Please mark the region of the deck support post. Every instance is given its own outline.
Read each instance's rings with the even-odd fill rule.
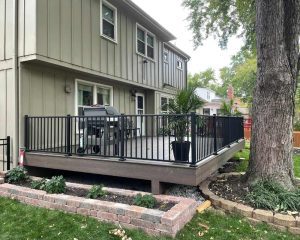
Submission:
[[[163,192],[163,187],[162,183],[158,180],[151,180],[151,190],[152,194],[157,195],[162,194]]]

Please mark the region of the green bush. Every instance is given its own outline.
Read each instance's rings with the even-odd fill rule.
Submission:
[[[45,189],[45,185],[47,181],[47,180],[43,178],[42,180],[32,181],[31,184],[31,188],[39,190],[43,190]]]
[[[87,197],[93,199],[97,199],[98,197],[102,197],[106,195],[108,193],[104,190],[103,189],[104,186],[102,185],[94,185],[89,191],[87,195]]]
[[[300,191],[298,190],[292,191],[288,191],[278,184],[268,180],[266,181],[261,181],[257,183],[250,187],[250,193],[246,195],[246,200],[252,205],[257,208],[267,209],[275,211],[300,211]]]
[[[296,120],[294,123],[294,131],[300,131],[300,120]]]
[[[28,178],[27,172],[25,168],[23,167],[17,166],[19,167],[13,168],[13,169],[8,171],[6,177],[6,181],[9,183],[20,183],[27,180]]]
[[[138,206],[152,209],[157,205],[157,200],[152,196],[154,195],[147,195],[137,194],[134,199],[134,204]]]
[[[64,193],[66,189],[66,185],[65,180],[63,177],[64,176],[55,176],[48,180],[46,181],[44,185],[42,190],[46,191],[47,193],[54,194]]]

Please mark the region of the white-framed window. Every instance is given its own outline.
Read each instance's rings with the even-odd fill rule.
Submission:
[[[165,63],[169,63],[169,52],[168,51],[164,51],[163,55],[163,59]]]
[[[105,85],[90,82],[82,80],[76,80],[75,91],[75,101],[76,110],[75,108],[76,115],[81,116],[83,115],[83,108],[98,104],[101,105],[108,105],[113,106],[113,87]]]
[[[174,101],[174,98],[170,95],[162,95],[160,99],[160,111],[162,114],[166,114],[170,112],[169,111],[168,106],[171,101]]]
[[[177,63],[177,67],[179,70],[183,70],[183,61],[178,59],[176,65]]]
[[[153,59],[154,59],[155,43],[155,38],[154,34],[153,34],[143,27],[138,24],[136,26],[136,49],[137,53],[142,55],[148,58]]]
[[[117,8],[115,7],[111,4],[104,0],[101,0],[100,3],[100,30],[101,36],[106,38],[116,43],[117,43],[117,16],[118,18]]]

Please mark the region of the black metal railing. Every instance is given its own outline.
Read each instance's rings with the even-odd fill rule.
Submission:
[[[0,139],[0,161],[1,165],[0,170],[4,171],[9,170],[10,170],[11,160],[11,154],[10,156],[11,148],[10,146],[11,142],[9,135],[8,137],[4,139]]]
[[[158,115],[127,115],[94,117],[76,116],[33,117],[25,116],[25,146],[27,151],[55,153],[68,155],[91,156],[95,156],[111,158],[117,158],[121,160],[134,159],[169,162],[178,161],[195,165],[202,160],[214,154],[233,143],[243,138],[243,118],[235,117],[203,116],[193,113],[185,115],[164,114]],[[184,144],[176,144],[176,141],[186,143]],[[173,156],[177,153],[177,157]]]

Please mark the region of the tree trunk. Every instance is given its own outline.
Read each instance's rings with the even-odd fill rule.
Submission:
[[[251,141],[251,150],[249,167],[246,176],[247,183],[252,183],[264,179],[270,179],[279,183],[283,186],[289,189],[293,189],[293,162],[292,158],[293,142],[293,119],[294,113],[296,85],[299,48],[299,12],[300,0],[256,0],[256,17],[257,51],[258,63],[257,82],[255,87],[252,113],[253,121]]]

